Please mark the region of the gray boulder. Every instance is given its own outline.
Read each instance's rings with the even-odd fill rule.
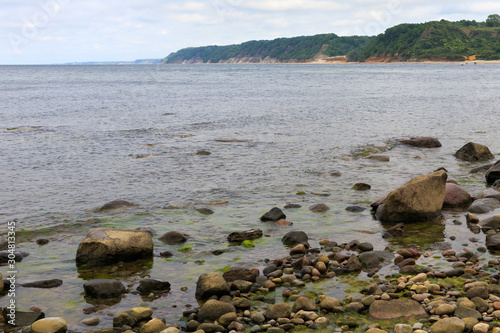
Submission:
[[[471,162],[484,161],[491,159],[494,157],[491,153],[487,146],[471,142],[469,142],[457,151],[454,155],[458,159]]]
[[[308,241],[308,237],[306,233],[302,231],[291,231],[287,233],[282,237],[282,243],[285,245],[289,246],[293,246],[299,244],[307,243]]]
[[[286,216],[280,208],[276,207],[274,207],[269,211],[264,214],[260,219],[262,222],[273,221],[273,222],[277,221],[281,219],[286,219]]]
[[[77,265],[81,265],[86,264],[90,266],[100,266],[113,264],[119,261],[131,261],[139,259],[145,259],[152,258],[153,254],[153,243],[151,235],[148,232],[140,231],[119,229],[95,228],[89,231],[86,238],[81,242],[77,250],[76,259]]]
[[[388,251],[369,251],[371,252],[366,252],[359,254],[358,258],[363,268],[369,270],[375,269],[379,269],[392,263],[392,261],[394,258],[394,254]]]
[[[474,201],[470,206],[468,209],[469,212],[474,213],[480,214],[483,213],[487,213],[494,210],[498,208],[500,208],[500,201],[496,199],[492,198],[482,198],[484,199],[479,199]]]
[[[499,160],[492,165],[487,171],[485,175],[487,184],[493,184],[498,180],[500,179],[500,160]]]
[[[186,242],[189,237],[187,234],[175,231],[171,231],[167,232],[158,239],[165,243],[170,245],[181,244],[185,242]]]

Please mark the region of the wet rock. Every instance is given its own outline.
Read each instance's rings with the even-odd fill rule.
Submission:
[[[387,320],[410,319],[414,320],[421,318],[427,318],[428,314],[420,304],[416,301],[408,299],[395,299],[388,301],[376,300],[370,305],[369,312],[370,319],[375,320]]]
[[[253,285],[253,283],[249,281],[243,280],[236,280],[231,283],[230,289],[233,290],[237,290],[243,293],[247,293],[250,292]],[[241,301],[245,306],[241,306],[242,304],[237,305],[234,301],[234,298],[233,300],[233,304],[237,307],[246,307],[246,303],[246,302],[243,301],[247,299],[241,299]]]
[[[371,155],[366,157],[366,159],[368,159],[381,162],[388,162],[390,161],[390,157],[386,155],[381,155],[377,154],[375,155]]]
[[[482,165],[478,167],[476,167],[474,168],[469,171],[469,173],[474,174],[474,173],[485,172],[494,164],[491,163],[489,164]]]
[[[388,251],[369,251],[371,252],[366,252],[359,254],[358,258],[363,268],[369,270],[375,269],[379,269],[390,264],[394,258],[394,254]]]
[[[63,318],[57,317],[46,317],[48,318],[41,319],[35,322],[31,326],[31,333],[62,333],[66,332],[67,328],[66,322]]]
[[[351,255],[347,261],[346,265],[345,263],[345,268],[350,272],[356,272],[361,271],[362,267],[361,264],[356,255]]]
[[[227,331],[225,328],[219,325],[211,323],[203,323],[198,326],[198,331],[206,333],[226,333]]]
[[[430,331],[432,333],[463,333],[465,328],[465,324],[464,323],[461,319],[453,317],[449,317],[449,318],[440,319],[431,326]]]
[[[63,283],[63,281],[59,279],[54,279],[50,280],[44,280],[21,284],[22,287],[29,288],[55,288],[61,286]]]
[[[283,219],[281,219],[276,222],[276,225],[283,226],[290,226],[294,224],[290,221]]]
[[[293,256],[298,254],[299,255],[303,255],[307,253],[307,249],[304,244],[298,244],[291,248],[290,251],[290,255]]]
[[[263,222],[271,221],[273,222],[277,221],[281,219],[286,219],[286,216],[280,208],[276,207],[274,207],[269,211],[264,214],[260,219]]]
[[[343,311],[342,307],[340,304],[339,300],[335,299],[337,298],[329,297],[325,296],[325,297],[321,299],[320,305],[320,309],[330,312],[336,313],[341,312]]]
[[[466,295],[469,299],[472,299],[476,297],[479,297],[483,299],[488,299],[489,296],[488,287],[487,285],[481,285],[483,286],[479,286],[468,289]]]
[[[498,215],[482,220],[479,221],[479,226],[486,232],[489,230],[493,229],[494,230],[500,229],[500,215]]]
[[[413,137],[409,139],[399,139],[398,141],[403,144],[405,144],[416,147],[423,148],[438,148],[442,146],[438,139],[437,138],[429,137]]]
[[[383,238],[402,237],[404,234],[404,225],[403,223],[399,223],[391,227],[385,231],[384,232],[382,236]]]
[[[37,238],[36,243],[41,246],[48,244],[50,241],[47,239],[38,239]]]
[[[211,155],[211,152],[210,152],[206,150],[198,150],[196,153],[196,155],[203,156],[207,156]]]
[[[195,210],[204,215],[210,215],[214,214],[214,211],[212,209],[208,208],[198,208]]]
[[[483,195],[483,198],[493,198],[499,200],[500,200],[500,189],[490,188],[488,189],[486,189]]]
[[[345,208],[346,211],[351,212],[361,212],[365,210],[365,208],[358,206],[349,206]]]
[[[6,237],[2,236],[0,236],[0,251],[7,250],[8,248],[8,239]]]
[[[43,312],[37,311],[25,311],[15,310],[14,315],[15,313],[15,327],[21,327],[28,326],[32,324],[38,320],[41,319],[45,318],[45,314]],[[10,321],[12,319],[7,315],[12,313],[10,311],[7,307],[4,307],[2,311],[2,315],[6,322]]]
[[[367,242],[363,242],[358,245],[358,250],[362,252],[364,252],[373,251],[374,247],[372,243]]]
[[[10,260],[9,258],[9,254],[11,257],[13,253],[15,262],[21,262],[27,255],[27,253],[21,251],[17,251],[17,250],[12,253],[7,250],[3,250],[5,251],[0,251],[0,263],[6,263]]]
[[[471,162],[484,161],[491,159],[494,157],[491,153],[487,146],[471,142],[469,142],[457,151],[454,155],[458,159]]]
[[[109,279],[96,279],[88,281],[84,284],[84,290],[87,295],[94,298],[112,298],[121,296],[125,292],[126,288],[120,281]]]
[[[460,318],[460,319],[465,318],[472,317],[470,318],[482,319],[482,315],[476,310],[462,306],[458,305],[454,313],[454,316]]]
[[[113,327],[121,327],[125,325],[133,327],[139,322],[150,319],[153,313],[153,309],[146,307],[137,307],[121,313],[114,317],[113,318]]]
[[[485,176],[487,184],[493,184],[498,180],[500,179],[500,160],[499,160],[493,164],[486,172]]]
[[[263,231],[259,229],[252,229],[248,230],[239,232],[234,232],[230,234],[227,238],[229,243],[241,243],[246,240],[252,240],[260,238],[263,236]]]
[[[282,237],[282,243],[285,245],[289,246],[293,246],[299,244],[303,244],[308,242],[308,237],[306,233],[302,231],[291,231],[287,233]]]
[[[446,183],[446,193],[443,204],[443,208],[466,208],[472,203],[473,199],[469,193],[464,189],[458,185],[451,183]]]
[[[202,307],[198,310],[198,319],[200,322],[207,321],[213,322],[219,319],[223,315],[227,313],[231,313],[236,312],[236,308],[232,304],[225,302],[220,301],[211,299],[204,303]]]
[[[289,203],[285,205],[284,208],[287,209],[293,209],[299,208],[303,207],[299,204],[291,203]]]
[[[134,204],[124,200],[115,200],[105,204],[99,208],[94,211],[98,213],[121,210],[133,209],[138,207],[138,206]]]
[[[326,204],[320,203],[319,204],[315,204],[309,207],[309,210],[313,212],[322,213],[327,211],[330,210],[330,206],[329,208]]]
[[[456,268],[446,271],[445,273],[447,277],[457,277],[461,276],[465,273],[463,268]]]
[[[189,237],[187,234],[175,231],[171,231],[167,232],[162,236],[158,239],[165,243],[170,245],[181,244],[185,242],[186,242]]]
[[[228,284],[224,278],[220,273],[215,272],[211,273],[202,274],[198,279],[196,289],[196,298],[198,299],[205,300],[209,298],[214,295],[219,297],[223,295],[229,295],[230,289]]]
[[[445,170],[440,170],[430,174],[414,178],[399,188],[389,193],[389,194],[380,206],[376,209],[376,216],[380,221],[387,222],[412,222],[429,220],[440,217],[446,191],[446,183],[447,175]]]
[[[371,186],[369,184],[365,183],[356,183],[352,188],[352,189],[360,191],[369,190],[371,189]]]
[[[500,208],[500,201],[496,199],[492,198],[482,198],[484,199],[479,199],[474,201],[470,206],[468,209],[469,212],[478,214],[487,213],[494,210],[498,208]]]
[[[255,282],[257,277],[259,276],[259,270],[257,269],[231,269],[228,271],[223,273],[223,277],[227,282],[231,282],[239,280],[247,281],[251,282]]]
[[[317,307],[314,301],[309,298],[305,296],[300,296],[295,302],[292,308],[292,312],[297,312],[301,310],[308,311],[314,311],[318,308]]]
[[[146,278],[141,280],[139,286],[137,287],[137,291],[138,291],[142,294],[148,294],[152,292],[168,292],[170,289],[170,283],[166,281],[162,281],[154,279]]]
[[[99,266],[113,264],[119,261],[131,261],[139,259],[143,259],[152,258],[153,254],[153,243],[151,235],[147,232],[142,231],[101,228],[94,228],[89,231],[86,238],[79,245],[76,256],[76,261],[77,265],[86,264],[90,266]]]
[[[487,234],[485,246],[489,249],[492,250],[496,250],[500,249],[500,234],[496,234],[492,236],[488,235]]]
[[[86,318],[79,322],[87,326],[95,326],[99,325],[100,321],[99,317],[95,316],[94,317]]]
[[[292,310],[290,305],[286,303],[278,303],[270,306],[269,306],[265,312],[265,316],[267,320],[271,320],[273,319],[275,320],[281,318],[289,318]]]

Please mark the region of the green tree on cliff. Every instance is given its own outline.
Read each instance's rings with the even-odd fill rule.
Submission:
[[[500,27],[500,15],[496,14],[490,14],[486,20],[486,26],[491,27]]]

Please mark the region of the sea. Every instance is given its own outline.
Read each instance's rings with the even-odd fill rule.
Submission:
[[[465,211],[447,211],[439,222],[410,225],[403,239],[387,239],[380,237],[387,228],[370,214],[370,203],[412,178],[445,167],[449,176],[474,195],[480,197],[485,189],[484,174],[468,172],[483,164],[460,161],[452,155],[469,141],[485,145],[500,160],[499,108],[500,64],[471,63],[395,64],[289,64],[30,66],[0,66],[0,234],[7,234],[9,222],[16,225],[16,249],[30,253],[16,265],[16,305],[20,312],[39,307],[48,317],[63,316],[72,330],[84,332],[89,329],[79,321],[93,315],[101,319],[97,328],[112,327],[112,316],[138,305],[153,307],[155,316],[182,325],[182,312],[196,306],[194,295],[199,274],[236,268],[263,268],[268,261],[286,256],[289,250],[280,240],[290,230],[306,231],[311,247],[319,248],[320,238],[344,243],[356,240],[374,243],[375,250],[412,244],[428,250],[437,242],[448,242],[457,252],[484,246],[484,234],[473,234],[465,222]],[[78,268],[75,263],[76,248],[93,227],[149,228],[154,231],[155,258],[151,261],[91,269]],[[109,307],[90,315],[83,312],[100,302],[84,296],[83,283],[94,278],[120,279],[130,290],[124,298],[105,302]],[[158,298],[138,295],[134,290],[144,276],[171,282],[171,291]],[[337,278],[305,287],[340,299],[348,294],[343,279]],[[227,237],[231,232],[261,228],[265,237],[242,245],[228,244]],[[397,139],[427,135],[439,139],[443,147],[430,149],[400,145]],[[292,227],[261,222],[258,218],[273,207],[281,207]],[[95,210],[109,201],[120,199],[137,204],[136,209],[96,214]],[[168,246],[158,238],[169,230],[189,234],[186,244]],[[54,289],[22,288],[21,283],[60,278],[64,284]],[[451,264],[428,257],[423,263],[440,270]],[[307,208],[318,203],[328,204],[330,211],[314,214]],[[369,191],[356,191],[351,187],[360,182],[372,185]],[[8,306],[10,298],[4,292],[0,297],[0,306]],[[362,206],[363,212],[346,212],[347,206]],[[5,279],[11,269],[0,265],[0,272]],[[386,155],[388,162],[368,158],[374,155]],[[164,250],[174,254],[170,259],[158,256]],[[486,252],[481,260],[499,257],[494,253]],[[287,203],[300,204],[301,208],[283,209]],[[201,214],[199,208],[210,208],[214,214]],[[398,272],[391,265],[381,275]],[[364,272],[352,279],[367,279]],[[49,240],[47,245],[38,245],[40,239]]]

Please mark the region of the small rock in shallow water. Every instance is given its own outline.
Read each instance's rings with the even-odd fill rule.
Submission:
[[[214,214],[214,211],[212,209],[206,208],[198,208],[195,210],[204,215],[210,215]]]
[[[165,243],[171,245],[176,244],[180,244],[186,242],[189,237],[187,234],[175,231],[171,231],[166,233],[158,239]]]
[[[356,183],[352,188],[352,189],[360,191],[368,190],[371,189],[371,185],[370,185],[366,183]]]
[[[287,209],[292,209],[299,208],[303,207],[299,204],[289,203],[285,205],[284,208]]]
[[[87,318],[82,320],[80,323],[81,323],[88,326],[97,326],[100,322],[100,321],[99,317],[95,316],[93,317]]]
[[[265,214],[261,216],[260,220],[263,222],[272,221],[277,221],[281,219],[286,219],[286,216],[281,209],[277,207],[273,207],[270,211],[266,212]]]
[[[315,212],[321,213],[330,210],[330,208],[325,204],[321,203],[310,206],[309,209],[310,211]]]
[[[349,206],[345,208],[346,211],[351,212],[361,212],[365,210],[365,208],[358,206]]]
[[[67,323],[63,318],[57,317],[46,317],[48,318],[41,319],[35,322],[31,326],[31,333],[62,333],[66,332],[67,328]]]
[[[49,240],[47,239],[37,239],[36,242],[37,244],[43,246],[41,245],[45,245],[49,243]]]
[[[125,292],[126,288],[120,281],[108,279],[96,279],[88,281],[84,284],[84,289],[86,294],[91,297],[96,298],[112,298],[117,297],[121,295]]]
[[[308,241],[308,237],[306,233],[302,231],[291,231],[284,235],[282,239],[282,243],[285,245],[292,246],[303,243],[307,243]]]
[[[21,284],[22,287],[29,288],[55,288],[61,286],[63,283],[63,281],[59,279],[53,279],[51,280],[46,280],[33,282]]]
[[[129,209],[137,208],[138,206],[130,202],[123,200],[115,200],[105,204],[99,208],[94,211],[98,213],[103,212],[104,212]]]

